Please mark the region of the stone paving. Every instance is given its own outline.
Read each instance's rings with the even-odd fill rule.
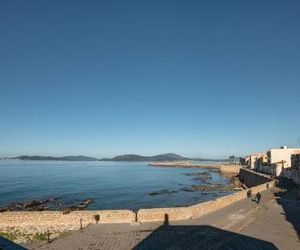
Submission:
[[[250,199],[246,199],[235,203],[225,208],[195,220],[183,221],[163,225],[155,223],[146,223],[141,225],[119,224],[93,224],[82,230],[53,241],[54,242],[48,244],[26,246],[30,249],[85,250],[85,249],[98,250],[155,249],[249,249],[300,249],[299,237],[300,229],[300,203],[296,199],[295,189],[284,195],[276,196],[275,193],[281,191],[278,189],[272,189],[262,193],[262,199],[260,204],[257,204]]]

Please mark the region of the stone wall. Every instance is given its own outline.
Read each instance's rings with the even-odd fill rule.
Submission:
[[[197,204],[189,207],[191,209],[192,213],[192,218],[194,219],[215,211],[225,207],[233,203],[241,200],[247,198],[247,194],[248,190],[242,190],[242,191],[216,199],[216,200]],[[252,192],[252,194],[256,194],[257,192],[261,192],[276,186],[276,182],[274,180],[270,181],[270,182],[256,186],[251,188]]]
[[[161,208],[143,209],[139,210],[137,214],[137,221],[140,222],[152,222],[156,221],[157,222],[161,222],[165,221],[165,216],[167,215],[168,216],[168,220],[173,221],[183,220],[187,220],[192,218],[192,214],[190,209],[188,208],[190,207],[180,207],[176,208]]]
[[[100,210],[98,211],[75,211],[68,214],[64,214],[59,211],[33,212],[6,212],[0,213],[0,231],[6,231],[12,228],[25,229],[31,233],[44,232],[48,230],[52,232],[60,232],[72,230],[76,230],[80,229],[80,223],[84,227],[88,225],[96,222],[94,215],[100,215],[99,223],[130,223],[136,220],[136,215],[133,211],[127,210]]]
[[[237,165],[231,164],[229,165],[220,165],[219,170],[220,168],[220,173],[223,174],[224,174],[227,175],[225,174],[235,175],[239,174],[241,166],[240,168],[240,165]]]
[[[299,185],[300,185],[300,173],[298,169],[288,168],[287,168],[282,171],[281,176],[291,180],[295,183]]]
[[[229,205],[240,200],[247,198],[247,194],[248,190],[244,190],[233,194],[225,196],[212,201],[203,202],[198,204],[187,207],[173,208],[165,208],[143,209],[139,210],[137,214],[137,220],[140,222],[164,222],[166,217],[167,217],[169,221],[185,220],[190,219],[195,219],[210,213],[216,211]],[[268,189],[276,186],[275,179],[268,182],[251,188],[253,194],[264,191]]]
[[[239,175],[239,179],[249,188],[259,185],[272,181],[272,178],[267,175],[260,173],[254,171],[249,169],[243,168],[241,168],[240,171]]]
[[[257,166],[256,170],[260,172],[265,173],[272,176],[280,176],[283,169],[284,169],[284,165],[281,163],[273,163],[275,164],[267,165],[261,165]]]

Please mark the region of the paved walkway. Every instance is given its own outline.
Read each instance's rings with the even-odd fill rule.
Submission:
[[[76,232],[65,237],[54,241],[51,243],[38,246],[30,246],[29,249],[83,250],[88,249],[114,250],[141,249],[228,249],[300,249],[299,237],[300,233],[300,202],[296,200],[296,189],[292,190],[283,196],[275,195],[275,192],[279,192],[279,189],[273,189],[262,193],[262,199],[259,205],[249,199],[242,200],[223,209],[195,220],[184,221],[163,225],[152,223],[147,223],[137,226],[125,224],[91,225],[81,231]]]

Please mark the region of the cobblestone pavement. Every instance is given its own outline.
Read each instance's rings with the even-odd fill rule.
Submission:
[[[299,239],[300,225],[300,206],[299,201],[296,201],[295,194],[293,190],[283,197],[276,197],[273,192],[278,190],[273,189],[262,193],[262,202],[258,205],[250,199],[243,200],[225,208],[196,220],[182,221],[165,225],[151,223],[147,223],[140,225],[123,224],[91,225],[82,230],[56,240],[49,244],[45,244],[38,246],[28,246],[29,249],[74,250],[96,250],[159,249],[251,249],[300,249]]]

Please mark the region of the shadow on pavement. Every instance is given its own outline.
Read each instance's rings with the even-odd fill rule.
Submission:
[[[25,250],[27,249],[16,244],[9,240],[2,237],[0,237],[0,250]]]
[[[286,220],[290,222],[293,226],[298,236],[299,241],[300,239],[300,202],[298,198],[299,186],[294,183],[291,181],[283,177],[282,177],[278,179],[278,187],[282,190],[276,193],[275,194],[277,203],[282,206]]]
[[[210,226],[202,226],[168,225],[168,216],[165,215],[165,224],[154,231],[145,239],[133,248],[135,250],[147,250],[145,249],[158,250],[171,249],[177,250],[182,249],[186,250],[193,249],[242,249],[270,250],[277,249],[272,243],[254,238],[223,230]]]

